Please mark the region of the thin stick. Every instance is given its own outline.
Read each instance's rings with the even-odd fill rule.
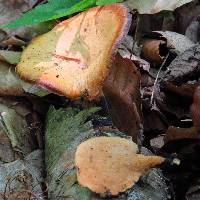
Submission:
[[[156,87],[160,73],[162,69],[165,64],[167,59],[168,59],[169,53],[168,53],[160,68],[159,69],[157,74],[156,77],[153,87],[153,90],[151,95],[150,106],[154,105],[153,104],[154,96]]]

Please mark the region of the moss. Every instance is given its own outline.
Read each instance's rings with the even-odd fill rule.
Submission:
[[[46,125],[45,138],[46,143],[45,144],[45,150],[46,148],[45,155],[45,161],[47,169],[47,171],[51,171],[54,167],[65,150],[67,150],[71,144],[72,141],[82,132],[84,132],[92,128],[89,122],[86,122],[87,118],[93,113],[94,113],[100,109],[96,108],[91,108],[80,112],[79,113],[77,109],[67,108],[69,109],[62,109],[57,110],[53,107],[51,107],[48,112],[47,115]]]

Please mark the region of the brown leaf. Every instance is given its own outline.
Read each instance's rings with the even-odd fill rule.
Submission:
[[[140,88],[140,79],[141,77],[139,72],[136,67],[131,60],[127,59],[128,58],[123,58],[119,55],[117,55],[104,86],[103,91],[106,98],[111,107],[111,113],[114,124],[120,131],[127,133],[133,137],[135,141],[138,135],[140,129],[141,117],[141,111]]]
[[[27,11],[31,9],[38,1],[39,0],[28,0],[30,1],[24,0],[15,0],[17,1],[11,0],[7,0],[5,1],[0,1],[0,10],[1,16],[0,25],[2,25],[7,23],[10,21],[15,19],[21,15],[22,13]],[[22,27],[24,28],[14,29],[0,29],[3,30],[5,32],[7,37],[18,35],[18,36],[23,37],[27,29],[31,29],[30,28]]]
[[[170,126],[166,132],[165,134],[164,141],[166,143],[172,140],[184,139],[191,138],[198,138],[198,133],[195,127],[187,128],[182,128]]]
[[[143,41],[142,54],[146,60],[148,60],[152,62],[154,62],[159,65],[160,64],[162,63],[165,57],[162,53],[161,48],[166,48],[166,42],[162,40],[150,39],[148,39]]]
[[[195,91],[194,94],[193,98],[193,102],[191,106],[191,113],[193,121],[193,124],[196,128],[199,135],[200,133],[200,86],[198,86]]]
[[[199,85],[198,80],[200,73],[199,63],[200,57],[200,45],[197,45],[187,50],[175,58],[168,67],[168,69],[165,73],[160,82],[160,87],[161,91],[158,91],[155,97],[158,104],[159,108],[163,109],[168,112],[175,114],[179,118],[190,117],[189,108],[195,88]],[[181,102],[180,100],[181,97]]]

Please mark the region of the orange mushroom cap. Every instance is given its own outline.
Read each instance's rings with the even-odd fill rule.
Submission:
[[[37,85],[64,96],[71,98],[79,97],[87,94],[89,99],[93,99],[100,94],[103,82],[108,75],[112,55],[114,50],[119,42],[128,31],[131,19],[128,8],[122,4],[114,4],[102,7],[97,7],[90,9],[62,22],[49,32],[34,39],[24,51],[22,55],[21,60],[16,69],[21,78],[29,82],[33,82]]]
[[[122,192],[132,187],[138,180],[142,173],[143,173],[150,168],[163,162],[164,162],[165,158],[157,156],[146,156],[137,154],[137,145],[130,140],[118,137],[95,137],[84,142],[79,145],[76,152],[75,157],[75,164],[77,168],[77,174],[78,182],[83,186],[87,187],[94,192],[99,193],[103,196],[110,194],[111,195],[117,195]]]

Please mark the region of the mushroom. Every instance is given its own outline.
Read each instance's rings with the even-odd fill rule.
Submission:
[[[164,162],[165,158],[158,156],[146,156],[137,154],[137,145],[130,140],[124,138],[116,137],[106,137],[102,136],[93,138],[81,143],[77,148],[75,155],[75,164],[77,168],[77,176],[79,184],[85,187],[87,187],[94,192],[98,193],[102,196],[111,195],[116,196],[121,192],[123,192],[132,187],[142,174],[149,169]]]
[[[131,16],[127,7],[122,4],[113,4],[111,5],[94,7],[60,23],[49,32],[34,39],[23,52],[20,63],[17,65],[16,70],[20,77],[26,81],[30,82],[56,93],[73,99],[79,97],[86,95],[88,99],[93,99],[100,95],[104,81],[108,75],[111,64],[112,56],[117,45],[120,41],[128,32],[130,24]]]

